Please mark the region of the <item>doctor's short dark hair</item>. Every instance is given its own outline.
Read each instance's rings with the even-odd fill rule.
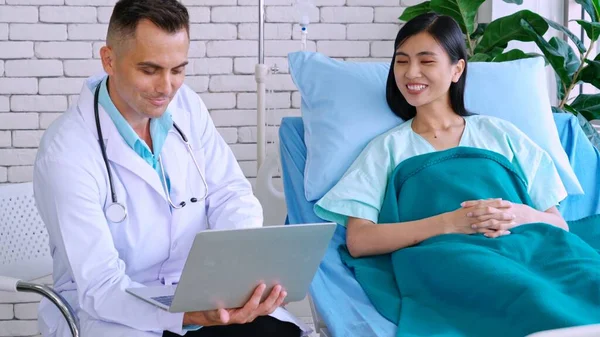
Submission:
[[[107,44],[118,43],[126,39],[134,37],[138,23],[142,20],[148,20],[166,32],[173,34],[185,28],[189,38],[189,14],[185,6],[177,0],[119,0],[115,5],[109,23],[107,38]]]
[[[451,17],[434,13],[425,13],[414,18],[405,23],[399,31],[395,40],[393,55],[387,81],[386,90],[386,97],[388,105],[395,114],[404,120],[410,119],[416,117],[416,107],[409,104],[399,90],[395,79],[394,68],[397,49],[409,38],[422,32],[427,32],[436,40],[449,56],[452,64],[456,64],[462,58],[465,62],[464,70],[459,80],[455,83],[451,83],[449,91],[450,96],[451,106],[456,113],[461,116],[467,116],[472,114],[466,110],[464,103],[464,95],[466,82],[468,57],[463,33],[457,22]]]

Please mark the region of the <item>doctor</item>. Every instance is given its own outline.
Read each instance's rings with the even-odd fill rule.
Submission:
[[[77,104],[64,113],[44,134],[35,163],[34,174],[35,198],[40,214],[48,229],[54,265],[54,286],[74,308],[80,321],[81,336],[142,337],[173,336],[300,336],[308,329],[280,306],[286,297],[286,291],[277,286],[263,303],[258,303],[264,290],[261,284],[244,308],[209,312],[169,313],[124,292],[127,287],[177,283],[196,233],[206,229],[262,226],[262,210],[231,151],[217,131],[205,106],[197,94],[183,84],[189,46],[189,19],[187,9],[176,0],[120,0],[116,4],[109,23],[106,47],[101,48],[102,63],[106,74],[88,79],[82,89]],[[66,322],[54,306],[43,300],[39,309],[39,327],[44,336],[70,337]]]

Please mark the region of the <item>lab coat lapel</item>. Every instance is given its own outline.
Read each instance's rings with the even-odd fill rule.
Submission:
[[[99,114],[99,118],[106,149],[107,157],[110,163],[117,165],[130,171],[139,177],[150,186],[166,201],[166,197],[161,181],[162,177],[146,162],[128,145],[120,134],[113,122],[100,104],[98,108]],[[78,107],[88,127],[98,139],[94,110],[94,93],[84,84],[78,103]],[[112,179],[116,179],[115,167],[111,166]]]
[[[169,133],[161,152],[161,156],[165,172],[168,176],[170,181],[171,190],[170,194],[174,203],[177,204],[183,201],[189,204],[189,200],[182,200],[187,197],[187,186],[192,181],[188,181],[185,172],[187,172],[188,156],[185,144],[175,129],[173,128]]]
[[[161,181],[162,177],[125,142],[115,128],[116,136],[114,132],[111,136],[107,137],[106,146],[108,160],[113,163],[128,170],[142,179],[156,191],[166,201],[165,191]]]

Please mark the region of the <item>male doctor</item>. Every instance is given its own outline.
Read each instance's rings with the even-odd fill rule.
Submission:
[[[286,296],[285,290],[278,286],[259,304],[265,285],[260,285],[243,308],[204,312],[170,313],[127,294],[125,288],[177,283],[196,233],[206,229],[262,226],[262,210],[230,149],[220,136],[199,96],[183,84],[190,43],[188,11],[176,0],[121,0],[116,3],[109,24],[106,46],[101,49],[102,64],[106,74],[88,79],[82,89],[77,104],[64,113],[45,133],[35,162],[34,175],[35,198],[40,214],[48,229],[54,265],[54,286],[73,307],[80,321],[81,336],[148,337],[185,335],[190,337],[223,336],[297,337],[306,333],[305,326],[280,307]],[[39,326],[44,336],[70,337],[66,322],[54,306],[43,299],[39,311]]]

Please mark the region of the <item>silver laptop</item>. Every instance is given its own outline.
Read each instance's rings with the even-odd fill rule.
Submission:
[[[213,310],[219,308],[239,308],[249,300],[256,287],[262,282],[267,285],[262,300],[266,298],[276,284],[282,285],[288,294],[284,302],[294,302],[304,299],[311,283],[335,230],[336,224],[332,223],[307,224],[221,230],[209,230],[198,233],[195,238],[178,284],[171,286],[157,286],[125,289],[129,293],[170,312],[184,312]]]

